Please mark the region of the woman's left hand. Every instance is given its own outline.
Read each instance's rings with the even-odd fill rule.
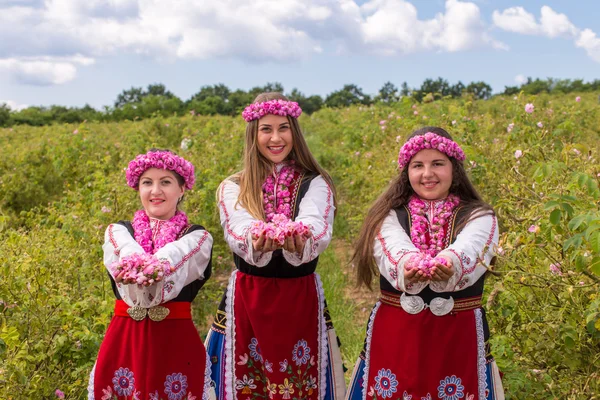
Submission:
[[[432,273],[431,278],[432,281],[448,281],[454,274],[454,270],[452,265],[452,261],[450,258],[443,256],[438,256],[444,258],[447,262],[447,266],[440,263],[436,263],[434,267],[432,268],[431,273]]]
[[[306,242],[308,238],[302,235],[297,234],[285,238],[283,247],[286,251],[297,254],[301,257],[303,253]]]

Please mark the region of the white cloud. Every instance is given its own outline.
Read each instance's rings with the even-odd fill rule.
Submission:
[[[585,49],[588,55],[595,61],[600,63],[600,38],[598,38],[594,32],[589,29],[584,29],[576,41],[576,46]]]
[[[522,7],[514,7],[503,10],[502,12],[494,11],[492,17],[494,25],[504,30],[521,34],[545,36],[549,38],[563,37],[564,38],[573,39],[576,47],[585,49],[589,57],[595,61],[600,63],[600,40],[592,30],[588,29],[581,30],[572,23],[565,14],[558,13],[548,6],[542,6],[540,14],[540,19],[539,24],[536,20],[534,15],[528,12]]]
[[[507,46],[492,39],[488,34],[481,18],[478,6],[473,3],[447,0],[445,6],[445,13],[439,13],[431,20],[418,20],[416,7],[407,1],[395,0],[371,0],[363,5],[361,9],[367,16],[361,25],[366,45],[373,46],[382,54],[398,54],[429,50],[454,52],[471,49],[476,47],[489,46],[504,50]]]
[[[523,84],[527,82],[527,78],[524,75],[520,74],[516,76],[515,75],[514,81],[519,84]]]
[[[529,13],[522,7],[511,7],[501,12],[497,11],[493,12],[492,17],[493,23],[498,27],[504,30],[524,34],[540,34],[540,27],[537,23],[534,15]]]
[[[532,35],[543,35],[551,38],[560,37],[574,38],[578,33],[579,30],[571,23],[565,14],[555,12],[553,9],[547,6],[542,6],[541,11],[540,22],[538,23],[534,15],[528,12],[522,7],[512,7],[500,12],[495,10],[492,15],[493,23],[498,27],[504,30],[517,33]]]
[[[5,104],[12,110],[15,111],[19,111],[21,110],[29,107],[29,105],[20,104],[14,101],[10,100],[0,100],[0,105]]]
[[[62,84],[73,80],[76,76],[76,65],[82,65],[86,66],[94,63],[94,60],[80,55],[76,55],[71,57],[52,57],[46,56],[38,57],[0,58],[0,70],[6,71],[17,81],[21,83],[41,86]]]
[[[406,0],[369,0],[360,7],[355,0],[231,0],[221,2],[210,0],[181,0],[174,2],[159,0],[47,0],[43,2],[15,1],[6,6],[0,5],[0,65],[20,81],[38,84],[59,84],[75,79],[77,68],[90,64],[82,61],[59,59],[81,53],[86,60],[126,53],[142,54],[165,61],[180,59],[236,58],[256,62],[295,62],[319,53],[325,48],[335,48],[348,53],[369,53],[393,55],[425,51],[457,52],[479,47],[506,49],[506,45],[493,39],[481,17],[479,8],[474,2],[446,0],[444,10],[431,19],[419,19],[415,6]]]

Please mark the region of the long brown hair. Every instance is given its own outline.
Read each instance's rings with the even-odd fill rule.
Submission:
[[[357,268],[357,276],[358,284],[364,284],[371,289],[372,278],[378,274],[378,269],[373,256],[374,248],[374,243],[384,221],[391,209],[396,209],[406,204],[414,193],[409,181],[407,168],[402,168],[398,176],[394,178],[386,190],[373,204],[369,210],[361,228],[355,246],[355,250],[352,259]],[[467,222],[482,215],[493,213],[492,207],[483,200],[468,178],[462,161],[449,157],[453,168],[450,192],[460,197],[460,205],[462,209],[469,217],[455,228],[455,232],[459,232]],[[430,132],[452,140],[450,134],[442,128],[428,126],[419,129],[410,134],[407,139]]]
[[[233,175],[227,179],[239,184],[240,192],[237,203],[244,208],[255,218],[264,220],[265,216],[262,195],[262,185],[267,176],[273,171],[273,164],[259,152],[257,142],[259,120],[250,121],[246,128],[245,142],[243,160],[243,170]],[[295,160],[295,164],[307,172],[311,172],[321,175],[332,190],[334,201],[336,205],[336,193],[331,177],[318,163],[308,148],[297,119],[287,115],[292,134],[293,144],[289,159]],[[275,100],[288,100],[283,94],[276,92],[261,93],[255,98],[254,103]]]

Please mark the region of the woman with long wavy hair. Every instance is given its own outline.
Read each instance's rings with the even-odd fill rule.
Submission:
[[[336,202],[333,183],[327,172],[320,167],[307,146],[297,120],[301,112],[300,106],[278,93],[263,93],[242,114],[247,123],[242,171],[224,180],[218,189],[217,198],[224,235],[233,253],[236,268],[231,277],[206,342],[218,399],[226,400],[253,398],[286,399],[339,399],[344,396],[345,386],[337,339],[329,318],[320,278],[315,272],[319,256],[330,243]]]
[[[424,127],[412,133],[400,150],[399,159],[400,173],[370,208],[357,240],[353,261],[357,268],[359,282],[370,287],[374,276],[379,275],[381,296],[370,314],[364,348],[357,362],[351,381],[347,399],[406,399],[487,400],[504,398],[498,370],[488,350],[489,331],[481,301],[486,273],[493,260],[498,238],[498,224],[492,207],[485,203],[467,177],[463,164],[464,152],[444,129],[437,127]]]

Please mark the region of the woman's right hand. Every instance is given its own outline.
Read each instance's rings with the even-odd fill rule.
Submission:
[[[271,252],[282,247],[277,245],[273,239],[267,238],[264,232],[259,236],[252,235],[252,242],[254,251],[260,251],[264,253]]]
[[[405,269],[404,272],[404,281],[405,285],[410,283],[414,283],[428,281],[429,279],[422,271],[417,268],[412,268],[410,269]]]
[[[116,283],[120,283],[124,285],[130,284],[134,284],[135,282],[134,280],[130,279],[124,279],[123,276],[125,274],[125,270],[115,277],[114,278],[114,279]],[[143,286],[147,287],[159,282],[163,279],[159,277],[158,277],[151,283],[147,281],[142,284]]]

